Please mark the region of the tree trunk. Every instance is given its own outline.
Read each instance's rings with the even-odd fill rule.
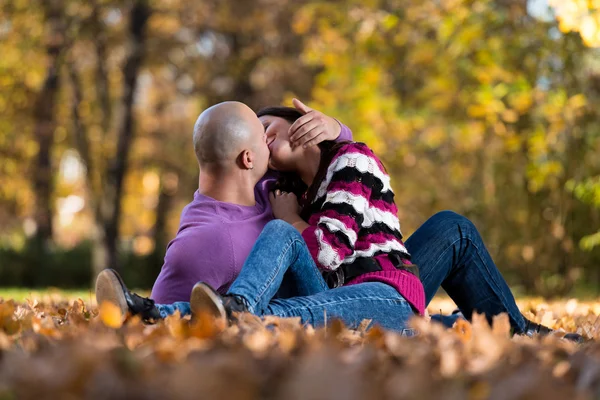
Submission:
[[[90,238],[92,242],[92,276],[95,278],[107,265],[107,258],[106,249],[104,246],[104,234],[99,206],[97,200],[100,196],[97,182],[95,178],[97,174],[97,166],[93,161],[90,148],[88,132],[87,128],[79,113],[79,107],[83,100],[83,93],[80,78],[75,65],[75,60],[72,59],[67,62],[68,73],[72,89],[72,98],[71,113],[73,124],[73,129],[74,143],[79,153],[81,161],[85,166],[86,172],[86,184],[88,201],[94,214],[94,225],[92,226]]]
[[[118,259],[119,220],[121,215],[121,200],[123,192],[123,181],[128,169],[128,157],[134,132],[134,96],[137,85],[138,75],[142,65],[146,42],[145,27],[151,13],[147,0],[136,0],[129,14],[129,49],[123,69],[123,85],[117,134],[117,146],[116,155],[108,162],[106,180],[104,184],[100,208],[102,215],[104,234],[104,244],[107,257],[107,265],[113,268],[119,269]]]
[[[104,23],[102,22],[100,6],[97,1],[93,1],[93,9],[91,17],[91,22],[95,29],[94,45],[96,54],[96,70],[95,79],[96,95],[100,104],[101,116],[101,126],[105,138],[110,129],[111,113],[111,107],[108,80],[108,72],[106,63],[107,51],[107,36]]]
[[[151,257],[151,263],[148,277],[154,281],[160,272],[163,264],[166,247],[168,243],[170,234],[167,230],[168,214],[171,209],[172,203],[177,191],[177,178],[173,179],[169,179],[169,177],[176,174],[169,172],[161,174],[160,192],[156,209],[156,217],[153,229],[153,236],[155,247]]]
[[[54,117],[56,101],[59,89],[59,74],[61,59],[65,44],[65,30],[61,5],[60,1],[52,0],[44,2],[45,22],[48,28],[46,50],[48,58],[47,63],[46,75],[42,89],[35,103],[34,116],[35,123],[34,130],[34,136],[38,144],[38,151],[34,169],[34,190],[36,202],[34,216],[37,227],[35,242],[39,250],[44,254],[52,238],[52,210],[51,197],[53,189],[51,159],[51,155],[54,139],[55,121]]]

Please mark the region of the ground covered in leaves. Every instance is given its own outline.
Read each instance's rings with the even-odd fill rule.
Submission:
[[[193,322],[173,317],[155,325],[144,325],[134,317],[123,325],[112,307],[104,305],[99,309],[81,300],[65,300],[55,297],[18,303],[10,300],[0,302],[0,399],[68,399],[83,398],[106,399],[345,399],[515,399],[586,399],[600,397],[600,344],[577,345],[554,337],[535,339],[510,336],[507,316],[498,316],[491,328],[482,316],[448,330],[423,318],[412,320],[419,336],[409,338],[367,326],[368,320],[355,332],[335,322],[326,329],[303,327],[297,320],[269,318],[261,320],[250,315],[243,315],[239,324],[223,328],[202,316]],[[535,299],[519,302],[528,317],[556,328],[579,332],[590,338],[600,337],[600,303],[569,301],[549,303]],[[430,305],[430,312],[451,311],[452,305],[443,299]]]

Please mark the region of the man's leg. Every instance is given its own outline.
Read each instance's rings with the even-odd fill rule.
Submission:
[[[460,309],[469,320],[474,311],[485,313],[488,318],[504,312],[508,313],[512,327],[518,332],[524,332],[526,322],[518,308],[510,289],[491,258],[476,227],[467,218],[450,211],[444,211],[436,214],[429,219],[414,233],[408,238],[405,244],[412,256],[412,261],[419,266],[421,280],[424,286],[427,304],[431,301],[440,286],[444,289]]]
[[[281,317],[300,317],[302,322],[318,327],[322,326],[333,319],[339,319],[351,328],[357,328],[364,319],[371,319],[373,325],[411,335],[413,330],[407,328],[407,322],[414,313],[409,303],[392,287],[386,284],[377,282],[368,282],[359,284],[340,287],[308,296],[272,300],[264,310],[256,315],[273,315]]]
[[[328,288],[321,274],[318,270],[299,232],[289,224],[280,220],[274,220],[267,224],[260,235],[244,265],[240,274],[232,286],[238,289],[241,293],[245,293],[251,301],[250,304],[259,304],[263,308],[277,293],[279,297],[302,296],[317,293]],[[177,302],[172,304],[152,304],[163,319],[179,310],[181,317],[192,314],[190,302]],[[280,291],[285,276],[284,290]]]
[[[274,220],[267,224],[258,238],[239,275],[229,289],[228,294],[234,294],[243,297],[250,312],[260,314],[274,297],[281,287],[284,277],[292,282],[295,288],[294,294],[298,296],[307,296],[329,290],[327,285],[316,265],[300,233],[292,225],[280,220]]]

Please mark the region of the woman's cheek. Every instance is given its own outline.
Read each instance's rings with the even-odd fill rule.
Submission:
[[[269,167],[272,169],[279,169],[279,163],[280,165],[279,158],[279,148],[276,146],[272,146],[270,150]]]
[[[283,146],[276,146],[271,149],[271,153],[270,164],[274,169],[281,170],[286,170],[288,165],[290,164],[290,158],[291,152],[289,148],[287,149]]]

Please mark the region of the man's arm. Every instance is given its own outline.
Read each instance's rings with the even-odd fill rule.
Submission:
[[[168,303],[176,301],[187,301],[193,285],[199,281],[203,281],[218,290],[229,286],[235,274],[234,257],[232,250],[233,245],[227,227],[213,224],[204,227],[191,229],[175,238],[169,247],[165,256],[165,262],[152,290],[152,298],[158,303]]]

